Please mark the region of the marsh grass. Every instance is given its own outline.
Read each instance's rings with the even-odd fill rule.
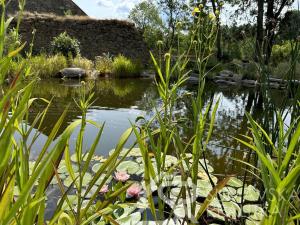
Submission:
[[[141,64],[137,62],[134,62],[128,58],[122,55],[118,55],[113,59],[112,68],[112,72],[115,77],[137,77],[141,75],[142,69]]]

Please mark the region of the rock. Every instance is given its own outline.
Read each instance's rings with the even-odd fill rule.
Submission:
[[[254,80],[242,80],[241,82],[243,86],[248,87],[254,87],[258,86],[258,82]]]
[[[233,77],[234,75],[235,74],[231,71],[227,70],[224,70],[220,72],[219,75],[221,77]]]
[[[58,76],[62,78],[73,79],[79,79],[83,78],[87,76],[87,71],[83,69],[79,68],[66,68],[64,69],[60,71],[59,70]]]

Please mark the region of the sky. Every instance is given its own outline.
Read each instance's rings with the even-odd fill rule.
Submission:
[[[77,4],[91,17],[102,19],[126,19],[128,16],[130,11],[134,6],[136,4],[142,1],[143,0],[75,0],[73,1]],[[228,14],[230,14],[230,7],[227,15],[224,15],[224,18],[222,18],[223,22],[227,23],[228,18]],[[294,3],[293,8],[297,8],[298,2],[300,0],[296,0]]]

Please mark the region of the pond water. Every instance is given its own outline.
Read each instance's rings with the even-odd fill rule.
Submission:
[[[160,101],[157,93],[153,79],[149,78],[133,79],[107,79],[103,78],[95,81],[88,81],[85,87],[95,93],[96,100],[88,112],[88,119],[101,123],[105,122],[104,133],[97,149],[97,154],[106,156],[110,150],[114,148],[123,132],[130,127],[130,122],[134,122],[137,117],[142,115],[149,118],[153,112],[153,104],[159,104]],[[220,105],[217,113],[215,126],[212,138],[207,155],[211,165],[213,166],[217,174],[238,174],[243,171],[240,163],[235,162],[234,158],[242,159],[246,159],[246,149],[237,142],[234,138],[248,133],[247,120],[245,115],[245,111],[251,111],[257,119],[264,111],[255,105],[258,101],[254,89],[244,89],[228,87],[218,87],[212,84],[207,84],[204,98],[206,102],[220,98]],[[45,141],[55,123],[68,105],[68,113],[61,130],[67,127],[69,123],[79,118],[82,114],[74,102],[74,99],[78,99],[78,95],[81,85],[80,81],[71,80],[67,81],[57,80],[44,80],[39,82],[34,90],[33,97],[45,98],[49,100],[53,97],[53,101],[40,131],[42,133],[35,145],[33,149],[33,159]],[[32,123],[38,112],[45,108],[45,104],[40,101],[36,101],[33,106],[29,118],[29,123]],[[178,103],[178,111],[190,117],[191,103],[187,100],[183,100]],[[92,126],[88,126],[84,144],[86,147],[90,146],[96,134],[96,130]],[[273,90],[271,95],[277,105],[280,105],[281,96],[281,92]],[[197,87],[193,84],[188,84],[180,90],[194,93]],[[189,137],[192,132],[188,129],[184,129],[184,134]],[[134,137],[131,137],[127,145],[128,148],[134,141]],[[75,141],[76,134],[73,134],[71,148]]]

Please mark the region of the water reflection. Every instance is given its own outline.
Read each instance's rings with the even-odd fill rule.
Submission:
[[[153,82],[150,78],[144,79],[123,79],[119,80],[109,79],[102,79],[86,82],[87,90],[94,92],[96,99],[92,107],[87,114],[88,118],[101,123],[105,122],[105,127],[103,135],[97,150],[98,154],[107,155],[110,149],[114,148],[121,135],[139,115],[150,116],[153,112],[153,103],[157,104],[160,102]],[[247,160],[246,149],[232,137],[248,134],[247,119],[245,115],[246,111],[252,111],[258,118],[264,111],[256,106],[258,100],[256,94],[253,89],[223,88],[217,87],[209,83],[206,88],[204,98],[206,103],[221,98],[220,106],[217,112],[216,123],[207,155],[211,163],[215,168],[216,173],[238,173],[242,172],[242,165],[234,162],[233,158]],[[72,81],[48,80],[39,82],[34,90],[33,96],[49,99],[53,98],[53,102],[50,107],[41,131],[43,135],[37,143],[35,147],[35,151],[39,150],[57,120],[68,105],[69,107],[67,117],[60,132],[71,122],[79,118],[81,114],[74,101],[78,96],[81,84],[77,81]],[[191,104],[190,99],[184,98],[178,103],[178,110],[191,120]],[[94,139],[96,130],[91,126],[89,126],[85,135],[85,146],[88,147]],[[30,115],[29,122],[32,123],[38,112],[45,108],[45,104],[41,102],[36,102]],[[281,92],[273,91],[269,94],[277,105],[281,104],[280,100]],[[188,85],[181,90],[195,93],[196,87],[192,85]],[[188,138],[192,136],[192,132],[190,128],[185,127],[183,131],[185,136]],[[134,142],[134,137],[131,137],[127,147]],[[75,140],[76,136],[76,132],[71,139]]]

